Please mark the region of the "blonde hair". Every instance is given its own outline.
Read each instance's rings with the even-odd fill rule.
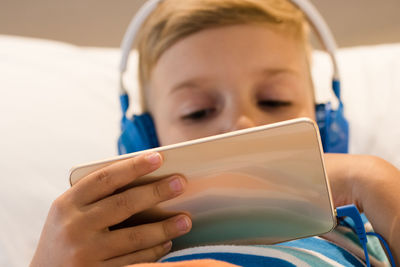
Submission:
[[[308,24],[303,13],[289,1],[283,0],[164,0],[146,20],[137,37],[137,47],[139,54],[139,79],[140,87],[142,91],[146,88],[151,76],[151,72],[154,67],[161,56],[166,50],[178,41],[190,35],[205,29],[238,24],[266,24],[272,27],[290,34],[305,45],[307,51],[308,49]]]

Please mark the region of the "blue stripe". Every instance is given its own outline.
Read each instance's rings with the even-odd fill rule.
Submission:
[[[281,259],[263,256],[252,255],[236,253],[197,253],[195,254],[173,257],[163,260],[163,262],[175,262],[187,260],[202,259],[213,259],[222,261],[242,266],[250,266],[254,267],[261,266],[267,266],[288,267],[292,267],[296,265]]]
[[[304,238],[306,239],[301,239],[287,242],[278,244],[278,248],[280,245],[288,247],[300,248],[311,250],[319,253],[331,259],[336,262],[345,266],[349,266],[349,264],[352,266],[364,266],[360,261],[360,260],[342,248],[328,241],[316,238]]]

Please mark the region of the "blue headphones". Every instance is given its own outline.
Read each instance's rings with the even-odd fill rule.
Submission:
[[[316,118],[320,133],[323,146],[324,152],[339,153],[348,153],[348,144],[349,128],[348,123],[343,114],[343,105],[340,94],[340,84],[339,73],[336,58],[336,43],[330,30],[320,14],[312,4],[307,0],[291,0],[292,3],[302,10],[320,38],[333,63],[333,68],[332,89],[338,101],[338,106],[336,110],[332,109],[330,103],[316,104]],[[123,76],[127,68],[127,63],[132,46],[138,31],[143,23],[146,19],[162,0],[148,0],[137,13],[131,22],[124,37],[121,48],[122,50],[122,55],[119,69],[120,73],[120,100],[122,111],[121,130],[121,134],[118,140],[118,148],[119,154],[125,154],[157,147],[159,146],[157,135],[152,117],[149,113],[145,112],[139,115],[134,115],[131,119],[126,116],[129,105],[129,98],[123,82]],[[144,106],[143,95],[140,96],[142,107]]]

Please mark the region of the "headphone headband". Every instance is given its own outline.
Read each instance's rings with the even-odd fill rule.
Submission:
[[[302,10],[310,24],[313,27],[324,47],[330,56],[333,66],[333,74],[332,78],[333,84],[339,85],[340,81],[336,53],[337,46],[334,38],[328,26],[316,8],[311,4],[309,0],[289,0],[295,5],[301,10]],[[120,79],[120,94],[123,95],[128,93],[124,85],[123,77],[126,70],[130,52],[138,32],[146,19],[156,8],[160,2],[165,0],[148,0],[139,10],[131,21],[125,34],[121,46],[122,53],[119,67]],[[139,93],[140,107],[144,112],[146,110],[142,92]],[[333,91],[341,104],[340,93],[340,88],[338,85],[336,89]]]

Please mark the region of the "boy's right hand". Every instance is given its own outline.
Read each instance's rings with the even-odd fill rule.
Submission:
[[[175,176],[169,177],[153,183],[132,188],[117,194],[112,194],[118,189],[130,183],[137,178],[153,171],[160,167],[163,162],[160,153],[151,153],[118,162],[90,174],[82,179],[53,202],[40,238],[38,246],[30,266],[120,266],[134,263],[155,261],[169,251],[172,244],[170,240],[186,233],[191,229],[191,223],[190,218],[183,214],[158,222],[110,231],[109,227],[119,223],[137,213],[150,208],[161,202],[175,197],[183,193],[186,182],[183,177]]]

